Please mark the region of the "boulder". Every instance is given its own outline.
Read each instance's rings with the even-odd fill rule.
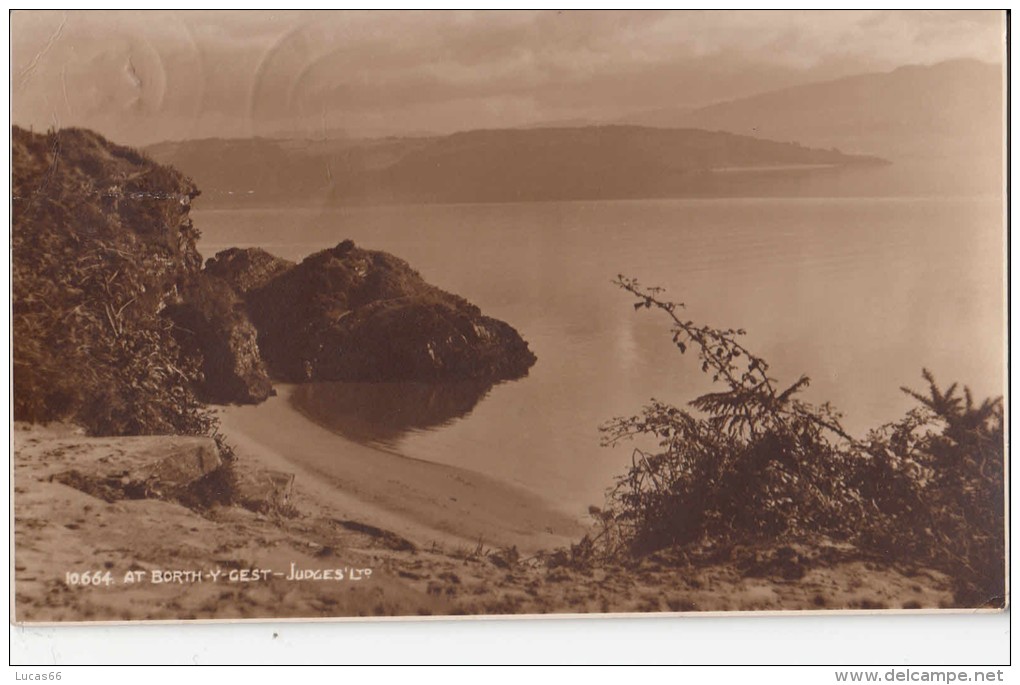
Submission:
[[[227,283],[203,272],[194,278],[182,289],[183,297],[180,303],[168,308],[166,314],[173,320],[175,337],[186,353],[201,360],[202,378],[196,389],[198,396],[205,401],[216,403],[258,403],[265,400],[272,392],[272,386],[258,347],[256,330],[248,318],[243,303]]]
[[[294,474],[285,472],[265,469],[246,470],[236,469],[233,484],[233,501],[247,509],[261,513],[273,513],[285,511],[289,506],[295,478]]]
[[[357,381],[433,381],[479,379],[492,382],[523,377],[536,360],[528,345],[511,325],[483,315],[476,305],[425,282],[406,262],[387,253],[361,249],[348,240],[315,254],[245,294],[249,314],[259,332],[259,346],[272,373],[289,381],[328,380]]]
[[[231,248],[222,251],[207,260],[204,270],[208,274],[222,279],[238,293],[242,295],[261,287],[282,273],[294,267],[294,263],[275,256],[259,248]]]
[[[107,501],[148,498],[175,499],[185,495],[222,466],[219,450],[214,439],[206,437],[162,436],[133,437],[108,440],[106,449],[83,450],[75,460],[74,468],[54,474],[52,479]]]

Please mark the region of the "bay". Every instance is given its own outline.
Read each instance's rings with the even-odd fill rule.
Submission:
[[[855,434],[898,417],[913,404],[898,387],[922,388],[921,369],[926,366],[946,385],[955,380],[970,386],[978,397],[1004,394],[1004,236],[1001,201],[994,197],[908,196],[683,199],[495,204],[194,210],[204,257],[228,247],[259,246],[293,261],[349,238],[362,247],[388,251],[408,261],[428,281],[462,296],[518,329],[539,359],[526,378],[488,388],[465,384],[443,387],[318,384],[297,389],[294,400],[303,413],[348,439],[410,457],[475,470],[535,492],[563,511],[580,517],[630,464],[630,447],[600,448],[598,425],[615,416],[635,413],[652,397],[682,405],[710,387],[693,356],[682,357],[671,343],[666,319],[652,311],[635,311],[630,298],[610,281],[619,273],[667,289],[667,297],[687,303],[687,318],[717,326],[748,329],[746,345],[769,361],[779,382],[793,383],[803,372],[813,379],[804,399],[833,402]]]

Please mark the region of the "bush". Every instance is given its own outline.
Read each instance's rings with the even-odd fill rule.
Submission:
[[[640,555],[674,545],[777,543],[821,536],[849,542],[894,561],[924,563],[947,572],[954,579],[959,603],[1002,605],[1004,597],[1004,455],[1002,401],[986,400],[977,406],[967,390],[958,398],[955,385],[943,393],[928,370],[923,373],[930,386],[926,395],[903,389],[921,404],[900,421],[872,431],[861,441],[844,431],[838,413],[828,404],[812,405],[797,398],[810,381],[805,375],[785,388],[768,375],[769,365],[740,344],[744,330],[712,328],[679,317],[684,305],[661,299],[661,289],[643,287],[635,280],[620,276],[615,283],[636,297],[635,309],[657,309],[670,317],[673,342],[681,353],[696,352],[702,370],[724,389],[693,399],[691,412],[654,399],[638,416],[615,418],[601,427],[605,446],[642,436],[655,439],[657,451],[634,450],[632,465],[609,492],[605,509],[596,512],[602,527],[594,547],[605,556]]]
[[[199,376],[197,364],[178,347],[163,309],[177,299],[181,282],[201,267],[195,243],[199,235],[188,217],[190,202],[198,193],[191,181],[87,130],[71,129],[40,135],[12,128],[13,409],[15,419],[34,422],[67,419],[83,424],[91,434],[206,433],[212,420],[190,390]]]
[[[860,543],[885,554],[924,561],[948,571],[955,578],[957,601],[968,606],[980,605],[1003,606],[1005,601],[1005,511],[1004,418],[1001,398],[987,399],[977,404],[966,387],[960,397],[955,383],[943,392],[931,372],[925,369],[922,374],[928,385],[927,395],[902,388],[920,404],[900,421],[871,432],[864,444],[867,452],[855,483],[863,498],[874,503],[870,524],[861,528]]]

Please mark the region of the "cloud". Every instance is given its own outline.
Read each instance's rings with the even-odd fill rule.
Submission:
[[[12,17],[13,114],[15,122],[44,126],[54,121],[94,127],[128,143],[187,136],[246,135],[327,125],[382,132],[418,129],[515,125],[529,118],[604,117],[636,109],[699,104],[792,84],[872,70],[964,57],[1002,59],[1004,19],[998,12],[762,12],[754,11],[650,12],[496,11],[484,12],[60,12],[18,11]]]

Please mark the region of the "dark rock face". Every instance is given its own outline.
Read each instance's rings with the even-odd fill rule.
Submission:
[[[349,240],[310,256],[300,264],[246,293],[249,314],[259,331],[259,344],[271,372],[287,380],[420,381],[482,379],[494,382],[524,376],[536,359],[526,343],[510,325],[483,315],[477,307],[459,297],[427,284],[406,262],[386,253],[359,249]]]
[[[250,291],[261,287],[277,276],[295,266],[293,262],[277,257],[259,248],[232,248],[222,251],[207,260],[204,271],[208,274],[222,279],[238,293],[244,295]]]
[[[257,403],[265,400],[272,392],[272,386],[257,343],[257,333],[244,310],[244,305],[229,285],[218,278],[202,273],[195,277],[183,290],[183,302],[167,308],[167,314],[174,323],[174,332],[179,344],[185,352],[201,360],[202,379],[196,389],[202,400],[215,403]]]

